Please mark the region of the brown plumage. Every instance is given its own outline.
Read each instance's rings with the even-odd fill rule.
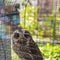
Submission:
[[[16,29],[12,35],[13,47],[13,48],[15,52],[19,57],[21,60],[43,60],[43,57],[37,45],[33,40],[31,34],[25,29],[19,29],[18,27],[17,31]]]

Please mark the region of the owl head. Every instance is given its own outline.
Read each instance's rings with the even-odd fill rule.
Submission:
[[[26,42],[32,39],[32,38],[30,33],[25,29],[17,29],[13,32],[12,37],[12,39],[14,43],[18,43],[22,45],[26,45],[28,43]]]

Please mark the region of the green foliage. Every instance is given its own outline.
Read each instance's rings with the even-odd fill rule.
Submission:
[[[55,29],[57,29],[56,26],[58,26],[58,23],[60,27],[60,22],[59,24],[60,21],[57,20],[60,18],[60,15],[54,14],[55,13],[51,14],[45,15],[47,14],[43,15],[45,17],[42,17],[46,20],[45,21],[41,20],[43,21],[38,21],[38,14],[39,16],[38,12],[38,8],[41,8],[39,6],[35,7],[36,8],[32,7],[29,3],[24,2],[24,0],[23,0],[23,4],[24,4],[22,9],[20,9],[21,19],[20,24],[21,22],[20,26],[22,26],[22,27],[27,29],[28,30],[34,35],[38,35],[42,37],[46,35],[47,36],[54,36],[59,34],[55,32],[57,31],[57,32],[59,31]]]
[[[48,44],[43,45],[45,44],[37,45],[40,47],[44,57],[44,60],[60,60],[60,45],[58,44],[54,44],[46,43]]]
[[[21,24],[20,25],[30,31],[35,32],[33,31],[37,29],[38,20],[37,22],[38,13],[37,15],[37,10],[38,8],[37,7],[33,8],[32,6],[28,5],[22,8],[24,9],[21,10],[22,14],[21,12],[22,17]]]

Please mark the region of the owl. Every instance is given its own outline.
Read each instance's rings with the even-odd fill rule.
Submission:
[[[13,49],[17,55],[18,55],[21,60],[43,60],[43,57],[41,52],[37,45],[32,38],[31,34],[30,33],[30,32],[25,29],[21,28],[17,28],[12,34],[12,39],[13,45]]]

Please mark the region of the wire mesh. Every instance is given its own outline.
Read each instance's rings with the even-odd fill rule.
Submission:
[[[0,0],[0,60],[11,60],[11,26],[12,24],[10,23],[15,23],[14,22],[14,20],[16,25],[16,17],[18,22],[17,21],[17,26],[19,23],[19,13],[17,12],[17,8],[19,8],[19,4],[16,3],[15,5],[16,0],[15,1],[11,0],[13,1],[7,0]],[[13,22],[11,22],[12,20]],[[12,14],[12,12],[13,12],[13,13]],[[11,15],[12,15],[12,16],[11,17]],[[15,24],[13,24],[13,25],[14,25]]]
[[[0,59],[3,60],[10,60],[8,59],[13,60],[20,60],[16,54],[14,52],[12,47],[11,46],[11,41],[12,43],[11,38],[11,34],[14,30],[16,27],[17,26],[21,23],[24,23],[20,25],[22,26],[22,27],[27,29],[28,31],[29,29],[29,33],[30,32],[32,36],[34,41],[38,43],[41,43],[52,42],[53,44],[54,40],[60,40],[60,20],[59,18],[56,22],[57,17],[60,17],[60,16],[56,14],[59,14],[58,7],[57,9],[58,3],[60,1],[54,0],[49,1],[51,0],[37,0],[37,4],[35,0],[34,1],[28,0],[27,1],[22,3],[22,5],[21,9],[24,9],[24,17],[22,17],[18,14],[21,14],[22,16],[22,12],[19,13],[18,10],[18,8],[20,8],[21,1],[19,0],[0,0],[0,33],[1,31],[0,36]],[[30,14],[26,12],[28,11],[29,12],[26,8],[32,6],[32,10],[33,10],[37,7],[40,7],[38,8],[36,13],[30,11],[31,15],[28,17],[31,19],[28,20],[27,18],[26,20],[27,14]],[[28,50],[29,48],[29,47],[22,46],[20,47]],[[26,54],[30,55],[29,51],[28,53],[21,51],[22,54],[26,53]],[[41,57],[33,54],[32,54],[30,54],[37,57]],[[35,21],[31,21],[32,20],[31,17],[33,14],[33,20]],[[37,49],[34,48],[30,48],[30,49],[35,50]],[[54,14],[54,15],[51,14],[55,13]],[[14,28],[13,29],[13,30],[10,29]],[[30,22],[31,22],[30,24],[29,22]],[[34,22],[33,24],[32,22]],[[32,24],[32,28],[31,26]]]

